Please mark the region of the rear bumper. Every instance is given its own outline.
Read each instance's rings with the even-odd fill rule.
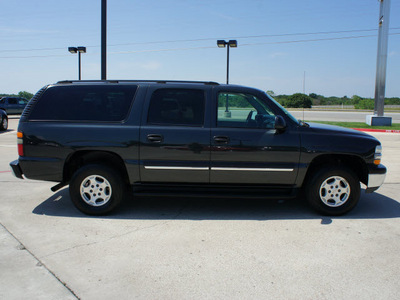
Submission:
[[[385,166],[381,165],[378,165],[377,167],[369,171],[368,179],[368,183],[366,191],[368,193],[370,193],[378,189],[383,183],[385,179],[387,170]]]
[[[13,161],[10,164],[11,169],[14,176],[18,178],[23,179],[23,173],[19,165],[19,161],[17,160]]]

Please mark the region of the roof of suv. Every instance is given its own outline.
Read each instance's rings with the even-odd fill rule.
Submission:
[[[168,80],[66,80],[62,81],[58,81],[57,84],[84,84],[93,83],[97,84],[116,83],[138,83],[169,84],[178,84],[182,83],[183,84],[216,85],[220,85],[219,83],[210,81],[188,81]]]

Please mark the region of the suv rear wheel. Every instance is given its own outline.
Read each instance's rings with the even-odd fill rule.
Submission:
[[[359,201],[360,195],[360,185],[358,177],[350,170],[344,167],[327,167],[321,169],[314,174],[313,174],[306,187],[306,197],[310,205],[319,212],[326,215],[341,215],[346,213],[353,209]]]
[[[72,178],[69,186],[70,196],[72,201],[77,208],[85,214],[94,215],[101,215],[109,213],[120,205],[126,193],[126,187],[120,173],[107,166],[98,164],[90,164],[82,167],[76,171]]]

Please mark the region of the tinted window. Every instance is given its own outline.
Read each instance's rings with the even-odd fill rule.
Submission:
[[[267,102],[257,97],[250,94],[236,93],[227,93],[219,93],[218,98],[218,103],[217,126],[222,127],[249,128],[257,128],[270,129],[274,128],[275,122],[275,116]]]
[[[125,119],[129,111],[137,87],[127,86],[109,86],[94,85],[90,86],[58,86],[48,88],[42,97],[38,101],[34,107],[29,119],[34,120],[57,120],[80,121],[121,121]]]
[[[202,90],[180,89],[159,89],[154,92],[151,98],[148,116],[148,123],[153,124],[178,125],[183,125],[202,126],[204,121],[204,103],[205,105],[204,93]]]
[[[15,98],[9,98],[8,101],[9,104],[17,104],[17,99]]]

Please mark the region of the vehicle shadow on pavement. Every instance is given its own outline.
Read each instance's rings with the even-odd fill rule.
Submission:
[[[379,193],[365,194],[363,190],[358,206],[349,213],[343,216],[337,217],[322,216],[312,211],[303,199],[285,200],[224,199],[216,198],[186,198],[164,197],[138,197],[126,200],[121,208],[109,215],[96,217],[87,216],[76,209],[70,200],[68,188],[64,188],[56,193],[39,205],[33,210],[33,214],[65,217],[88,218],[117,219],[184,220],[276,220],[321,219],[321,224],[328,225],[332,223],[332,219],[364,219],[387,218],[400,218],[400,203]]]
[[[6,133],[14,131],[13,129],[8,129],[4,131],[0,131],[0,135]]]

